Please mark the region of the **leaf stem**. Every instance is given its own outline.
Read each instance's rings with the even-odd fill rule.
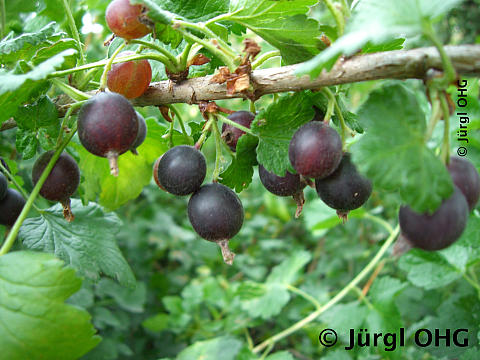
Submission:
[[[177,58],[167,50],[162,47],[150,42],[144,41],[145,40],[133,39],[135,40],[130,40],[129,43],[142,45],[143,46],[157,51],[161,54],[165,56],[168,60],[164,62],[165,66],[172,72],[176,72],[180,70],[178,67],[179,64]]]
[[[73,17],[70,7],[68,3],[68,0],[62,0],[63,6],[66,13],[69,26],[72,32],[74,38],[76,42],[80,55],[80,64],[83,65],[85,64],[85,58],[83,50],[83,46],[81,42],[80,36]]]
[[[367,212],[366,214],[365,212],[364,218],[368,219],[379,224],[385,228],[388,232],[390,234],[392,234],[394,230],[393,228],[388,222],[381,218],[377,216],[371,214]]]
[[[345,22],[342,12],[339,11],[332,2],[331,0],[324,0],[325,4],[333,16],[337,25],[337,29],[338,37],[342,36],[344,32]]]
[[[190,139],[186,131],[186,129],[182,118],[179,112],[174,105],[171,105],[169,106],[175,115],[175,118],[177,118],[181,128],[182,132],[187,143],[187,144],[190,143]]]
[[[253,349],[253,353],[258,353],[267,347],[286,337],[295,332],[314,320],[324,312],[344,298],[351,290],[355,286],[368,275],[369,272],[373,269],[383,256],[398,235],[399,229],[398,224],[374,257],[350,283],[345,286],[340,292],[324,305],[290,327],[271,337],[264,341]]]
[[[65,93],[74,100],[77,101],[81,101],[88,100],[91,96],[88,94],[65,83],[58,79],[54,78],[50,79],[50,81],[62,91]]]
[[[218,118],[224,123],[228,124],[241,130],[253,136],[259,137],[258,136],[258,135],[252,132],[252,130],[231,120],[224,116],[220,114],[216,114],[217,118]]]
[[[187,44],[184,49],[180,55],[178,60],[180,64],[181,69],[186,69],[187,67],[188,58],[193,45],[193,43],[191,42],[187,42]]]
[[[17,219],[9,233],[7,238],[0,249],[0,256],[5,254],[9,252],[15,241],[21,226],[26,218],[31,208],[43,185],[54,166],[56,162],[67,145],[76,132],[76,129],[71,131],[65,142],[59,147],[57,149],[42,173],[37,183],[33,189]]]
[[[216,119],[212,116],[214,120],[212,123],[213,130],[215,135],[215,149],[216,153],[215,162],[215,168],[213,172],[212,179],[213,182],[219,181],[218,180],[220,173],[220,166],[222,158],[222,154],[221,145],[222,141],[221,136]]]
[[[430,118],[429,120],[427,129],[425,135],[425,139],[426,143],[430,139],[437,124],[440,118],[441,110],[441,103],[438,97],[438,91],[432,86],[431,85],[429,89],[430,93],[430,97],[432,105],[432,109]]]
[[[8,178],[14,185],[19,191],[25,199],[26,200],[27,200],[29,196],[28,194],[23,188],[16,180],[14,176],[5,168],[1,162],[0,163],[0,169]],[[33,207],[39,212],[41,212],[41,210],[33,204]]]
[[[255,60],[252,64],[252,69],[255,69],[262,65],[263,63],[271,58],[279,56],[281,56],[280,52],[279,50],[275,50],[273,51],[267,52],[263,54]]]
[[[321,308],[321,304],[312,296],[304,291],[292,285],[288,284],[286,286],[287,289],[296,294],[302,297],[314,305],[316,309],[320,309]]]
[[[109,71],[111,70],[113,62],[116,57],[123,49],[126,45],[124,41],[114,52],[111,57],[106,64],[100,80],[100,84],[99,91],[105,91],[105,90],[107,86],[107,76]]]
[[[443,114],[444,122],[444,129],[443,140],[442,144],[441,157],[444,163],[444,164],[448,165],[450,156],[450,146],[449,131],[450,133],[449,124],[450,112],[446,98],[446,94],[444,91],[440,96],[440,100]]]
[[[200,149],[204,142],[208,132],[209,131],[211,126],[212,126],[212,122],[215,120],[213,118],[209,118],[209,119],[205,124],[200,137],[196,143],[195,146],[197,149]]]

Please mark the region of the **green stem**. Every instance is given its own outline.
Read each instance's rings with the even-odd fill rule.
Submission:
[[[215,168],[213,172],[212,179],[215,183],[218,179],[220,174],[220,167],[222,156],[221,145],[222,141],[220,131],[219,132],[217,121],[214,119],[212,125],[215,136],[215,147],[216,151],[215,164]],[[214,118],[213,116],[211,117]]]
[[[60,147],[63,141],[63,135],[67,127],[67,123],[73,111],[77,108],[83,105],[86,101],[80,101],[70,105],[62,121],[60,129],[60,133],[57,139],[57,144],[55,146]]]
[[[398,235],[399,230],[399,226],[397,226],[384,243],[377,253],[372,259],[352,281],[343,288],[340,292],[324,305],[303,319],[299,321],[290,327],[271,337],[264,341],[253,349],[253,353],[258,353],[265,348],[290,335],[316,319],[320,315],[343,299],[351,290],[354,287],[367,276],[369,272],[373,269],[383,256]]]
[[[335,104],[335,99],[328,98],[327,110],[325,114],[324,119],[323,121],[327,124],[329,123],[334,112]]]
[[[90,95],[67,84],[58,79],[54,78],[50,79],[50,81],[62,91],[65,93],[74,100],[77,101],[82,101],[87,100],[91,97]]]
[[[345,17],[347,17],[347,18],[351,16],[350,6],[349,6],[347,1],[345,0],[341,0],[342,7],[342,11],[343,11]]]
[[[456,72],[451,61],[446,52],[441,42],[436,35],[432,25],[430,21],[426,20],[423,25],[423,30],[424,34],[434,45],[437,49],[440,55],[442,62],[444,73],[444,77],[436,81],[439,87],[444,89],[456,79]]]
[[[266,358],[269,354],[273,348],[274,344],[270,344],[264,352],[259,359],[260,360],[265,360]]]
[[[173,119],[170,124],[170,126],[168,135],[169,139],[169,148],[170,148],[174,147],[173,138],[174,123]]]
[[[324,0],[325,4],[333,16],[337,25],[337,27],[338,37],[342,36],[344,32],[345,22],[342,12],[339,11],[332,2],[331,0]]]
[[[450,113],[448,105],[446,98],[446,93],[440,94],[440,100],[442,108],[443,115],[444,121],[444,130],[443,141],[442,146],[441,157],[444,163],[444,164],[448,165],[450,156],[450,148],[449,123]]]
[[[126,44],[124,41],[114,52],[111,57],[106,64],[100,80],[100,86],[99,90],[104,92],[107,86],[107,76],[109,71],[111,70],[113,62],[116,57],[123,49],[126,45]]]
[[[217,118],[218,118],[224,123],[228,124],[241,130],[253,136],[259,136],[254,133],[250,129],[235,122],[220,114],[216,114]]]
[[[204,142],[208,132],[210,129],[214,120],[213,118],[210,118],[206,123],[202,131],[202,133],[200,137],[194,146],[198,149],[200,149]]]
[[[85,89],[86,86],[91,84],[93,82],[91,81],[95,74],[98,70],[97,68],[92,68],[94,69],[90,69],[84,76],[81,81],[81,82],[78,83],[78,88],[81,89]]]
[[[256,110],[255,101],[251,100],[250,99],[249,108],[250,112],[254,114],[256,114]]]
[[[172,110],[175,115],[175,118],[178,119],[180,126],[186,142],[188,144],[190,143],[190,139],[186,131],[186,129],[182,118],[179,112],[174,105],[169,105],[170,109]]]
[[[54,166],[59,157],[71,139],[74,135],[76,131],[72,131],[60,148],[59,146],[42,173],[37,183],[33,189],[24,206],[21,212],[9,233],[7,238],[0,249],[0,256],[5,254],[9,252],[15,241],[21,226],[26,218],[29,212],[33,205],[35,200],[39,193],[43,185]]]
[[[394,230],[390,224],[388,222],[381,218],[377,216],[373,215],[369,213],[365,213],[364,218],[368,219],[379,224],[385,228],[388,232],[390,234],[392,234]]]
[[[77,28],[69,5],[68,0],[62,0],[64,9],[66,13],[69,26],[72,32],[74,38],[77,44],[78,49],[80,54],[80,63],[81,65],[85,64],[85,58],[83,50],[83,46],[81,42],[80,36]]]
[[[263,63],[269,59],[277,56],[281,56],[280,51],[276,50],[275,50],[263,54],[255,60],[252,64],[252,69],[255,69],[262,65]]]
[[[0,169],[14,185],[26,200],[27,200],[29,196],[28,194],[20,185],[16,180],[14,176],[5,168],[1,162],[0,163]],[[42,211],[33,204],[33,207],[39,212],[41,212]]]
[[[302,297],[306,300],[310,302],[314,305],[316,309],[320,309],[321,307],[321,305],[314,297],[300,289],[296,287],[289,284],[287,284],[286,287],[287,289],[296,294]]]
[[[462,276],[470,285],[476,289],[480,297],[480,285],[466,274],[464,273],[462,273]]]
[[[430,139],[437,124],[440,118],[441,110],[441,103],[439,99],[438,98],[438,93],[436,89],[432,86],[431,88],[430,86],[430,96],[432,104],[432,110],[425,135],[425,140],[426,142]]]
[[[254,345],[253,342],[253,341],[249,333],[248,328],[244,327],[246,328],[243,328],[247,342],[248,346],[249,349],[252,350]]]
[[[182,69],[186,69],[187,67],[188,58],[193,45],[193,43],[189,42],[187,42],[187,44],[181,54],[179,60],[180,66]]]
[[[216,56],[221,59],[231,72],[234,72],[235,68],[235,64],[234,63],[233,58],[227,55],[213,44],[192,34],[185,30],[180,27],[176,27],[175,30],[182,34],[184,38],[192,42],[196,42],[202,45]]]
[[[356,293],[359,297],[359,301],[360,300],[365,303],[370,310],[374,309],[374,307],[372,304],[366,297],[358,286],[354,286],[351,290]]]
[[[145,40],[133,39],[135,40],[130,40],[130,42],[128,43],[134,44],[138,44],[152,49],[157,51],[163,55],[164,55],[166,59],[168,59],[164,64],[170,71],[175,72],[180,70],[178,67],[178,61],[176,57],[167,50],[162,47],[150,42],[144,41]]]
[[[345,151],[347,134],[353,134],[353,131],[346,125],[345,120],[343,116],[343,114],[339,106],[335,96],[329,88],[325,87],[321,89],[322,93],[325,94],[329,102],[333,102],[334,107],[336,116],[338,117],[341,129],[341,137],[344,150]]]

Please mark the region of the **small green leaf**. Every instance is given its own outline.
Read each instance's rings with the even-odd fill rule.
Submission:
[[[390,191],[400,191],[401,199],[418,212],[434,211],[444,199],[451,195],[453,188],[451,179],[444,165],[426,145],[424,135],[426,124],[425,116],[416,98],[415,94],[404,86],[394,83],[380,88],[373,91],[358,113],[359,121],[367,132],[359,141],[352,146],[352,153],[354,161],[360,171],[373,181],[375,188]]]
[[[257,164],[256,155],[256,148],[258,144],[258,138],[249,134],[245,134],[239,138],[236,149],[236,157],[232,161],[230,165],[221,175],[221,183],[235,189],[235,191],[239,193],[248,187],[252,180],[253,174],[254,173],[253,166]]]
[[[63,266],[62,262],[49,254],[22,251],[10,253],[0,257],[0,320],[0,345],[2,358],[12,360],[37,359],[77,359],[92,349],[100,342],[100,338],[95,335],[95,330],[90,322],[90,315],[86,311],[73,306],[65,304],[65,300],[81,288],[81,280],[75,274],[75,270]]]
[[[114,213],[105,214],[99,205],[92,203],[84,207],[78,199],[72,199],[71,205],[75,220],[68,224],[63,217],[63,207],[59,204],[43,211],[41,217],[26,219],[20,230],[19,237],[27,248],[37,250],[54,253],[57,257],[63,260],[74,268],[81,275],[96,280],[100,278],[100,272],[117,279],[121,284],[132,287],[135,283],[134,275],[115,242],[115,236],[122,224]]]
[[[24,160],[30,159],[34,157],[37,151],[38,143],[35,133],[29,130],[18,129],[16,135],[16,141],[15,145],[17,150],[22,156]]]
[[[201,359],[204,360],[216,360],[220,359],[225,360],[234,360],[242,347],[242,342],[231,336],[225,336],[203,341],[198,341],[180,352],[176,359],[181,360]]]
[[[137,282],[135,288],[127,288],[118,284],[112,280],[107,278],[103,278],[99,281],[96,295],[104,297],[108,296],[113,298],[118,305],[125,310],[134,313],[140,313],[144,311],[144,307],[146,300],[146,285],[142,282]]]

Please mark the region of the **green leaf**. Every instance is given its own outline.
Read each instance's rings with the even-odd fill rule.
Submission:
[[[296,0],[293,7],[292,2],[288,0],[280,0],[276,1],[266,0],[232,0],[230,3],[230,12],[228,19],[246,27],[254,32],[272,45],[279,49],[286,64],[293,64],[308,60],[320,52],[325,46],[319,39],[321,33],[319,25],[316,20],[309,18],[305,15],[309,10],[309,6],[312,6],[318,1],[314,0]]]
[[[427,252],[420,250],[414,249],[400,257],[399,264],[400,269],[406,272],[409,281],[416,286],[424,288],[428,290],[446,286],[448,284],[456,280],[462,276],[461,272],[446,261],[444,257],[437,252]]]
[[[288,94],[280,97],[279,100],[259,112],[251,126],[252,131],[259,136],[259,144],[257,148],[257,157],[258,163],[263,165],[267,170],[281,176],[285,176],[287,169],[291,169],[288,153],[288,149],[290,141],[293,135],[298,128],[305,123],[313,119],[315,114],[312,98],[319,95],[308,92],[299,92],[292,95]]]
[[[107,278],[103,278],[98,282],[97,295],[103,297],[107,296],[112,297],[121,308],[132,313],[140,313],[144,311],[144,307],[146,300],[146,285],[142,282],[137,282],[135,288],[127,288],[118,284],[112,280]]]
[[[364,322],[368,313],[368,309],[364,305],[357,302],[352,302],[344,304],[338,304],[332,307],[329,311],[322,314],[321,317],[322,321],[326,323],[327,327],[335,330],[340,338],[345,342],[348,343],[350,329],[359,329]]]
[[[230,166],[221,174],[221,183],[235,189],[235,191],[239,193],[248,187],[252,181],[253,173],[254,173],[253,166],[257,164],[256,155],[256,148],[258,144],[258,138],[249,134],[245,134],[239,138],[236,149],[236,157],[232,159]]]
[[[304,217],[303,217],[307,227],[312,231],[326,230],[334,227],[342,223],[342,221],[339,217],[335,210],[326,205],[321,199],[315,199],[305,204],[304,211]],[[354,218],[363,218],[366,212],[364,208],[362,207],[349,212],[348,217],[349,219]]]
[[[70,49],[64,51],[41,63],[30,71],[24,74],[17,74],[10,72],[0,71],[0,106],[2,109],[0,116],[0,124],[14,115],[22,104],[37,96],[45,90],[45,88],[50,86],[45,80],[49,74],[53,72],[64,63],[65,58],[74,54],[76,50]]]
[[[268,356],[265,360],[295,360],[295,358],[287,351],[280,351],[278,352],[277,352]]]
[[[21,59],[31,60],[28,58],[31,57],[39,47],[39,45],[45,44],[46,40],[54,37],[58,38],[61,34],[55,33],[55,29],[56,25],[55,22],[51,22],[36,32],[32,33],[24,33],[14,38],[8,36],[0,42],[0,62],[7,63],[15,62]]]
[[[294,283],[301,269],[311,260],[311,256],[310,252],[304,251],[299,251],[294,253],[280,264],[274,267],[267,279],[267,283],[276,283],[288,285]]]
[[[400,191],[401,199],[418,212],[434,211],[444,199],[450,196],[453,190],[452,181],[444,165],[425,144],[424,134],[426,126],[425,116],[416,98],[415,94],[404,86],[394,83],[375,90],[371,94],[358,113],[360,124],[368,131],[352,148],[353,159],[360,171],[373,181],[375,188],[390,191]]]
[[[63,266],[62,262],[49,254],[28,252],[21,251],[10,253],[0,257],[0,345],[2,358],[13,360],[36,359],[77,359],[97,345],[101,341],[90,322],[90,316],[86,311],[64,303],[70,296],[81,288],[81,280],[75,274],[74,270]]]
[[[69,49],[76,49],[76,44],[75,40],[71,39],[61,39],[53,43],[49,43],[45,46],[41,47],[38,51],[36,51],[35,55],[32,59],[32,63],[35,65],[47,60],[57,54]],[[66,57],[63,66],[59,69],[72,68],[76,65],[76,53]]]
[[[79,165],[82,174],[85,179],[82,183],[84,191],[84,201],[96,201],[98,196],[99,204],[110,210],[115,210],[129,201],[138,197],[142,191],[144,187],[150,183],[152,176],[152,167],[155,160],[169,149],[169,140],[162,137],[167,132],[167,128],[157,123],[155,119],[150,118],[146,120],[147,126],[147,137],[143,144],[137,148],[139,155],[134,155],[130,152],[125,153],[120,156],[118,161],[119,169],[119,176],[115,177],[111,175],[107,159],[93,155],[86,150],[80,145],[76,144],[72,144],[78,152],[80,158]],[[185,138],[179,133],[175,131],[173,139],[175,145],[185,144]]]
[[[142,322],[142,326],[151,331],[155,332],[159,332],[163,330],[168,329],[168,322],[169,316],[166,314],[160,313],[156,315],[148,318]]]
[[[155,9],[161,8],[169,13],[174,14],[176,18],[181,18],[196,22],[206,21],[214,17],[227,12],[229,4],[229,0],[150,0],[148,1],[140,1],[146,4],[149,3],[155,3]]]
[[[198,341],[180,352],[176,359],[181,360],[201,359],[204,360],[216,360],[220,359],[225,360],[235,360],[235,358],[239,352],[242,346],[242,342],[231,336],[225,336],[203,341]]]
[[[396,41],[400,41],[399,37],[412,37],[422,33],[424,24],[437,18],[446,13],[462,0],[404,0],[400,2],[396,0],[364,0],[358,2],[346,27],[345,34],[324,51],[298,68],[297,74],[308,74],[313,78],[318,76],[324,67],[330,69],[341,54],[349,56],[354,54],[366,44],[370,47]]]
[[[37,151],[38,141],[36,137],[34,132],[30,131],[31,130],[18,129],[16,135],[16,140],[15,145],[17,150],[22,156],[24,160],[30,159],[34,157]]]
[[[114,213],[105,214],[98,204],[91,203],[84,207],[78,199],[72,199],[71,209],[76,219],[71,223],[67,223],[63,216],[63,207],[58,204],[42,212],[42,216],[25,220],[18,236],[27,248],[52,253],[73,267],[82,276],[98,280],[101,272],[116,279],[122,284],[128,286],[135,286],[135,278],[128,264],[122,255],[115,241],[115,236],[122,224]]]

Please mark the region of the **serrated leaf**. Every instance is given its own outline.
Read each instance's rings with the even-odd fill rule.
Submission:
[[[138,155],[134,155],[130,152],[120,155],[118,162],[119,168],[119,176],[115,177],[110,174],[109,165],[107,159],[93,155],[86,150],[79,144],[72,144],[78,152],[80,158],[79,165],[82,175],[86,179],[81,183],[84,190],[84,201],[97,201],[97,197],[100,204],[110,210],[115,210],[129,201],[138,197],[145,186],[149,184],[152,178],[152,171],[155,160],[169,149],[169,143],[168,139],[162,137],[167,132],[167,128],[157,123],[155,119],[151,118],[146,120],[147,126],[147,136],[143,144],[137,148]],[[185,144],[185,138],[179,133],[175,131],[173,139],[175,145]]]
[[[286,171],[291,167],[288,155],[288,149],[290,141],[293,135],[298,128],[305,123],[313,119],[314,113],[312,97],[319,95],[309,92],[299,92],[292,95],[288,94],[280,97],[277,101],[259,112],[256,117],[251,126],[252,131],[259,136],[259,144],[257,148],[257,157],[258,163],[263,165],[267,170],[281,176],[285,176]]]
[[[283,284],[272,283],[265,286],[265,293],[261,296],[242,301],[241,306],[251,317],[256,318],[269,319],[279,314],[283,308],[290,300],[290,295]]]
[[[249,134],[245,134],[239,138],[236,149],[236,157],[232,159],[230,166],[221,174],[221,183],[231,188],[235,189],[235,191],[239,193],[248,187],[252,180],[253,174],[254,173],[253,166],[257,163],[255,150],[258,144],[258,138]]]
[[[35,65],[47,60],[57,54],[65,50],[72,49],[76,49],[76,41],[72,39],[61,39],[52,43],[48,43],[46,46],[42,46],[39,50],[36,51],[35,55],[32,59],[32,63]],[[62,68],[74,67],[76,63],[76,55],[72,54],[71,56],[65,57],[65,61]]]
[[[300,270],[311,260],[311,256],[310,252],[304,251],[299,251],[294,253],[280,264],[274,267],[267,279],[267,283],[292,284],[296,279]]]
[[[456,280],[462,276],[461,272],[456,269],[450,264],[437,252],[427,252],[415,249],[414,249],[400,257],[399,264],[400,269],[406,272],[409,281],[416,286],[424,288],[428,290],[442,287]]]
[[[159,7],[165,11],[167,11],[172,14],[175,14],[177,18],[183,18],[195,22],[199,22],[208,20],[214,17],[227,12],[229,4],[229,0],[154,0],[149,0],[149,2],[154,2]],[[141,1],[146,4],[146,1]]]
[[[52,253],[73,267],[81,275],[95,280],[99,279],[101,273],[116,279],[122,284],[128,286],[135,286],[135,278],[128,264],[124,258],[115,241],[115,236],[121,225],[119,218],[113,213],[105,213],[95,202],[83,207],[80,200],[72,199],[71,203],[72,211],[76,219],[71,223],[67,223],[63,216],[63,207],[58,204],[42,212],[42,216],[25,220],[18,235],[26,248]]]
[[[434,211],[444,199],[451,195],[453,188],[451,179],[444,165],[426,145],[424,135],[426,124],[425,116],[418,102],[414,93],[401,84],[391,84],[373,91],[358,113],[359,121],[368,132],[352,147],[353,159],[360,171],[373,181],[375,188],[390,191],[399,191],[403,201],[409,205],[418,212]]]
[[[224,336],[209,340],[196,342],[179,353],[176,359],[181,360],[201,359],[204,360],[216,360],[220,359],[225,360],[235,360],[235,358],[239,352],[242,346],[242,342],[231,336]]]
[[[24,33],[14,38],[8,37],[0,42],[0,62],[4,64],[17,61],[21,59],[25,59],[29,60],[29,57],[38,49],[38,45],[44,44],[46,40],[52,38],[52,36],[59,37],[61,34],[55,34],[55,29],[56,25],[55,22],[51,22],[36,32],[32,33]]]
[[[142,282],[137,282],[135,288],[127,288],[118,284],[112,280],[107,278],[103,278],[99,281],[96,295],[104,297],[108,296],[113,298],[118,305],[125,310],[134,313],[140,313],[144,311],[144,307],[146,300],[147,290],[145,284]]]
[[[63,266],[61,261],[48,254],[21,251],[10,253],[0,257],[0,345],[2,358],[13,360],[36,359],[77,359],[97,345],[101,341],[90,322],[90,316],[86,311],[70,305],[65,304],[65,300],[81,288],[81,281],[75,274],[74,270]]]
[[[18,111],[19,106],[37,96],[50,86],[49,82],[44,81],[49,74],[53,72],[62,65],[66,58],[74,54],[76,50],[70,49],[64,51],[41,63],[30,71],[24,74],[17,74],[10,72],[0,71],[0,106],[2,109],[0,116],[0,124],[14,115]]]
[[[305,15],[309,10],[309,6],[312,6],[318,1],[314,0],[296,0],[293,7],[292,2],[288,0],[280,0],[276,1],[266,0],[234,0],[230,2],[230,15],[228,15],[228,19],[246,27],[280,50],[283,59],[286,64],[293,64],[308,60],[320,52],[325,46],[319,39],[321,33],[319,25],[316,20],[309,18]]]
[[[330,69],[341,54],[349,56],[354,54],[367,44],[371,45],[378,45],[395,40],[400,37],[412,37],[422,33],[425,22],[436,19],[458,4],[462,0],[404,0],[400,2],[396,0],[363,0],[358,3],[354,10],[345,30],[345,34],[324,51],[298,68],[297,74],[308,74],[313,78],[318,76],[324,67]]]
[[[352,303],[338,304],[332,307],[329,311],[322,314],[321,319],[326,323],[327,327],[334,329],[343,341],[348,341],[350,329],[357,329],[362,326],[368,313],[368,309],[364,305],[357,302],[350,302]]]
[[[37,151],[38,145],[38,141],[36,137],[34,132],[30,131],[31,130],[18,129],[16,135],[16,139],[15,146],[18,152],[19,152],[25,161],[34,157]]]

